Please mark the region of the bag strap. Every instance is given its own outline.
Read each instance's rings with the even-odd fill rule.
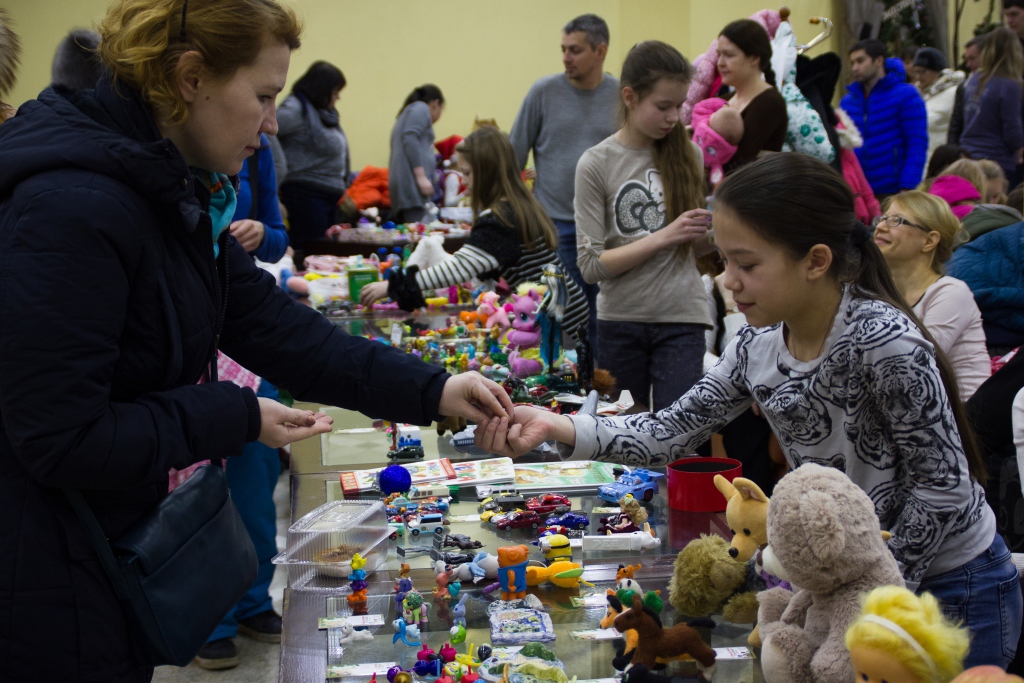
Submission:
[[[253,220],[257,220],[259,195],[258,168],[258,162],[259,150],[247,159],[249,179],[248,180],[251,193],[251,206],[249,215],[249,219]]]
[[[131,593],[107,539],[101,528],[97,519],[81,494],[78,490],[64,488],[62,490],[84,527],[98,555],[100,562],[111,581],[118,599],[124,601],[131,601]]]

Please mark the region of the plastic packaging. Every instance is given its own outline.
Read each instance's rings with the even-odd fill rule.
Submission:
[[[322,307],[332,301],[345,300],[349,299],[349,283],[346,278],[336,277],[324,277],[310,281],[308,286],[310,303],[313,307],[318,308]]]
[[[352,571],[351,558],[357,552],[368,561],[364,569],[369,576],[386,562],[391,529],[388,525],[384,505],[379,501],[332,501],[315,509],[294,523],[288,530],[286,550],[273,559],[274,564],[288,565],[289,571],[289,586],[295,588],[341,590],[348,582],[347,577]]]

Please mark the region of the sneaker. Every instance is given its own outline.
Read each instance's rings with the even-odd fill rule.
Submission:
[[[195,663],[202,668],[209,670],[224,670],[234,668],[238,665],[238,659],[236,646],[231,638],[224,638],[206,642],[194,659]]]
[[[281,643],[282,618],[271,609],[247,618],[238,620],[238,628],[239,632],[258,641],[272,643]]]

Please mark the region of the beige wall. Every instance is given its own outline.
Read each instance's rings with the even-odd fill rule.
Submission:
[[[390,129],[402,100],[415,86],[432,81],[442,88],[449,103],[436,128],[437,137],[468,133],[475,117],[495,118],[505,131],[511,126],[520,103],[531,83],[541,76],[560,71],[559,35],[561,26],[579,13],[594,12],[608,20],[612,38],[605,69],[617,74],[626,50],[639,40],[657,38],[673,44],[691,59],[704,52],[721,27],[733,19],[745,17],[766,6],[761,0],[365,0],[289,0],[306,22],[302,48],[293,55],[290,80],[297,78],[314,59],[325,59],[341,67],[349,82],[339,104],[342,121],[350,140],[354,167],[387,164]],[[10,11],[24,51],[18,84],[9,100],[16,105],[35,96],[49,81],[53,49],[70,28],[95,25],[107,8],[108,0],[0,0]],[[812,16],[828,16],[838,23],[841,17],[840,0],[791,0],[792,21],[799,42],[806,42],[819,31],[807,21]],[[988,2],[970,0],[963,24],[965,36],[982,17]],[[839,47],[835,37],[811,54]]]

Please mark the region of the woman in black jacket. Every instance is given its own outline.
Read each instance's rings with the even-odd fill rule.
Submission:
[[[444,414],[479,420],[512,412],[502,388],[472,373],[455,377],[380,344],[345,334],[313,310],[293,303],[225,230],[233,212],[233,176],[259,145],[260,133],[276,133],[274,100],[285,84],[290,52],[299,45],[295,14],[270,0],[119,0],[101,25],[103,60],[112,73],[94,89],[66,96],[48,89],[0,128],[0,449],[0,680],[148,681],[153,669],[133,656],[124,616],[82,525],[58,489],[79,488],[108,538],[119,537],[167,496],[167,472],[199,461],[239,455],[244,444],[258,439],[272,448],[331,429],[329,418],[287,408],[228,382],[200,382],[218,347],[247,368],[301,398],[424,425]]]

